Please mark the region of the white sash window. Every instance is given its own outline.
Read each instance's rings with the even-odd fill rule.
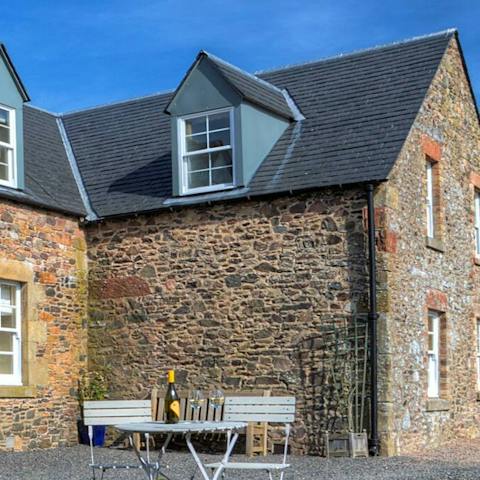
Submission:
[[[3,185],[11,187],[16,187],[16,169],[15,167],[16,159],[15,115],[15,110],[5,107],[0,105],[0,185]]]
[[[439,398],[440,388],[440,313],[433,311],[429,311],[428,316],[428,397],[435,398]]]
[[[188,194],[201,193],[231,188],[235,186],[233,131],[233,109],[227,108],[183,117],[179,119],[180,170],[181,194]]]
[[[477,189],[475,192],[474,205],[474,213],[475,217],[474,221],[475,243],[475,251],[477,256],[480,256],[480,193]]]
[[[477,388],[480,392],[480,319],[478,319],[476,325],[476,353],[477,373]]]
[[[21,385],[21,288],[19,284],[0,280],[0,385]]]
[[[427,236],[430,238],[434,238],[435,234],[435,227],[434,204],[434,166],[432,162],[428,161],[426,163],[427,194],[427,200],[426,204],[427,212]]]

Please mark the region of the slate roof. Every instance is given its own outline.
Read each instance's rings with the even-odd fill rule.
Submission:
[[[313,188],[386,180],[412,125],[449,42],[456,32],[448,31],[421,38],[332,58],[257,74],[261,81],[219,60],[218,65],[231,82],[238,82],[239,88],[257,90],[248,96],[259,95],[255,101],[274,101],[266,95],[286,88],[304,116],[305,120],[292,122],[257,171],[249,185],[237,190],[172,199],[170,117],[164,111],[175,92],[170,92],[66,114],[61,117],[92,206],[99,218],[151,211],[178,205],[231,198],[297,191]],[[26,136],[39,134],[29,126]],[[61,193],[62,201],[67,202],[68,195]],[[275,88],[271,89],[262,81],[270,82]],[[248,88],[242,83],[247,79]]]
[[[72,213],[79,216],[84,216],[86,212],[68,161],[66,153],[58,127],[56,115],[25,105],[24,110],[24,151],[25,189],[21,191],[0,187],[0,195],[13,200],[66,213]]]

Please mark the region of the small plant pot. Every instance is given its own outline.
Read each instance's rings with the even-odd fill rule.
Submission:
[[[101,447],[105,445],[106,426],[93,426],[93,446]],[[77,423],[78,435],[78,439],[80,444],[89,445],[90,441],[88,434],[88,426],[84,425],[83,420],[78,420]]]

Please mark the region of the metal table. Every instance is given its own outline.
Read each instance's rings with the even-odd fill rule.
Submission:
[[[118,430],[125,432],[129,435],[130,442],[149,480],[156,480],[160,474],[164,477],[168,479],[167,475],[161,471],[162,466],[160,462],[173,435],[178,434],[184,435],[188,449],[191,453],[204,479],[205,480],[218,480],[224,469],[224,465],[229,459],[239,435],[239,431],[247,426],[247,422],[203,421],[189,422],[185,421],[174,424],[167,424],[163,422],[153,422],[131,423],[115,425]],[[225,432],[227,435],[227,444],[226,451],[222,460],[210,476],[204,464],[198,455],[191,441],[191,435],[195,433],[205,433],[208,432]],[[157,461],[151,461],[149,447],[149,436],[154,434],[167,434],[166,439],[159,453]],[[141,433],[145,434],[146,440],[146,457],[142,456],[137,445],[133,440],[133,433]]]

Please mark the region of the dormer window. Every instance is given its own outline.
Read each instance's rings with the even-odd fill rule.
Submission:
[[[192,194],[227,189],[235,186],[234,169],[233,126],[233,108],[210,111],[206,113],[184,116],[179,118],[179,135],[181,194]]]
[[[15,161],[16,153],[15,130],[15,110],[0,105],[0,185],[3,185],[11,187],[16,187],[16,174]]]

